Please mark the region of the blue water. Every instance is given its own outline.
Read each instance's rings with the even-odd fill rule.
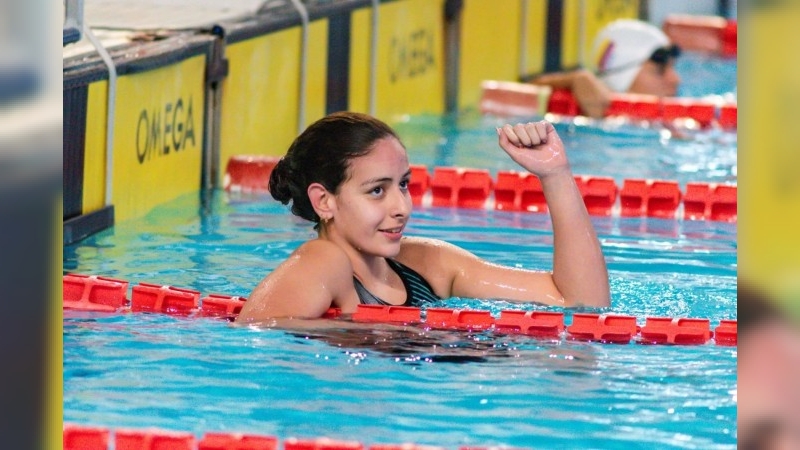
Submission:
[[[329,437],[368,444],[410,442],[454,448],[465,445],[495,445],[574,448],[731,448],[735,445],[737,349],[712,345],[674,347],[588,343],[509,336],[375,326],[373,330],[330,329],[311,332],[233,327],[225,321],[143,314],[104,315],[64,312],[64,421],[118,428],[152,427],[201,434],[210,430],[290,437]],[[143,219],[122,223],[65,250],[64,268],[68,271],[106,275],[131,281],[163,283],[212,293],[244,295],[312,232],[309,226],[288,214],[283,206],[264,198],[216,193],[204,208],[194,195],[161,206]],[[704,317],[713,321],[736,318],[736,224],[645,219],[594,218],[609,264],[613,301],[610,311],[638,316]],[[430,208],[419,211],[407,232],[445,238],[497,263],[549,269],[553,240],[546,215]],[[454,297],[438,306],[491,310],[542,308]]]
[[[196,433],[219,431],[306,438],[326,437],[369,444],[410,442],[456,449],[460,446],[510,446],[534,448],[734,448],[736,444],[736,348],[713,345],[673,346],[617,345],[524,337],[376,325],[355,330],[339,324],[323,330],[285,330],[236,327],[222,320],[147,314],[93,314],[64,311],[64,421],[112,428],[157,428]],[[212,293],[244,296],[314,231],[268,197],[214,192],[203,198],[196,193],[159,206],[143,218],[124,222],[64,249],[64,271],[108,276],[138,282],[162,283]],[[641,323],[649,316],[709,318],[713,328],[723,319],[736,319],[737,224],[640,218],[594,217],[594,221],[608,262],[612,296],[611,312],[636,316]],[[690,181],[736,182],[736,133],[708,130],[677,140],[656,127],[558,122],[576,174],[608,175],[620,181],[630,177]],[[546,214],[422,207],[415,212],[407,233],[446,239],[496,263],[549,270],[552,256],[552,231]],[[503,170],[516,168],[495,144],[494,128],[499,119],[467,114],[454,117],[412,117],[397,126],[414,164],[462,166]],[[564,311],[570,324],[572,310],[453,297],[436,306],[490,310],[494,315],[505,309],[541,309]]]

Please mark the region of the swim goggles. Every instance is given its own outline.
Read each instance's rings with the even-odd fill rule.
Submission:
[[[673,44],[669,46],[663,46],[655,49],[646,61],[651,61],[657,64],[662,69],[666,66],[668,62],[680,56],[681,50],[679,46]],[[634,62],[615,67],[608,69],[598,71],[597,74],[601,76],[604,75],[611,74],[640,66],[644,61],[642,62]]]

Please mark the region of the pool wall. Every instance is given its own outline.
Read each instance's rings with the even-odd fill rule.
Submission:
[[[66,30],[63,62],[64,154],[63,202],[64,244],[72,243],[121,221],[142,216],[159,204],[201,189],[221,186],[225,162],[235,155],[281,155],[303,127],[328,113],[344,109],[371,113],[391,123],[406,115],[451,112],[477,107],[483,79],[517,80],[541,72],[578,66],[591,36],[606,23],[619,17],[639,17],[640,1],[555,1],[407,0],[385,1],[346,0],[337,2],[306,2],[306,11],[299,12],[289,3],[234,20],[228,19],[190,29],[131,30],[120,39],[121,30],[96,30],[107,59],[90,45],[82,52],[72,30],[68,44]]]

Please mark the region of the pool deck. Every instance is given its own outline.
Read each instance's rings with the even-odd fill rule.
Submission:
[[[250,0],[220,1],[216,0],[151,0],[132,2],[124,0],[86,0],[84,4],[84,22],[92,28],[115,30],[182,30],[206,28],[220,21],[234,21],[255,14],[263,6],[268,7],[273,4],[285,5],[288,1]]]

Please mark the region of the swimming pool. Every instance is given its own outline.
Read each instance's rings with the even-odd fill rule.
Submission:
[[[734,448],[736,444],[736,348],[710,344],[696,346],[618,345],[494,334],[378,326],[359,331],[337,329],[309,331],[239,328],[217,319],[176,317],[154,314],[93,314],[64,311],[64,422],[120,428],[158,428],[202,434],[207,431],[242,432],[283,437],[326,437],[372,444],[409,442],[447,447],[500,445],[539,448]],[[202,292],[246,296],[254,285],[312,233],[312,228],[268,197],[215,191],[204,201],[194,194],[160,206],[142,219],[125,222],[64,249],[64,271],[191,288]],[[593,217],[608,262],[613,312],[644,318],[650,316],[710,318],[712,326],[725,319],[736,319],[736,223],[612,217]],[[736,133],[707,131],[686,142],[665,138],[659,130],[626,126],[598,127],[558,124],[577,174],[607,175],[619,180],[632,176],[687,181],[736,182]],[[496,263],[550,269],[553,236],[546,215],[481,209],[418,208],[406,232],[446,239]],[[481,167],[496,171],[514,168],[494,142],[494,118],[466,114],[457,118],[412,117],[397,126],[414,165]],[[436,306],[500,311],[514,309],[561,311],[553,308],[455,298]]]

